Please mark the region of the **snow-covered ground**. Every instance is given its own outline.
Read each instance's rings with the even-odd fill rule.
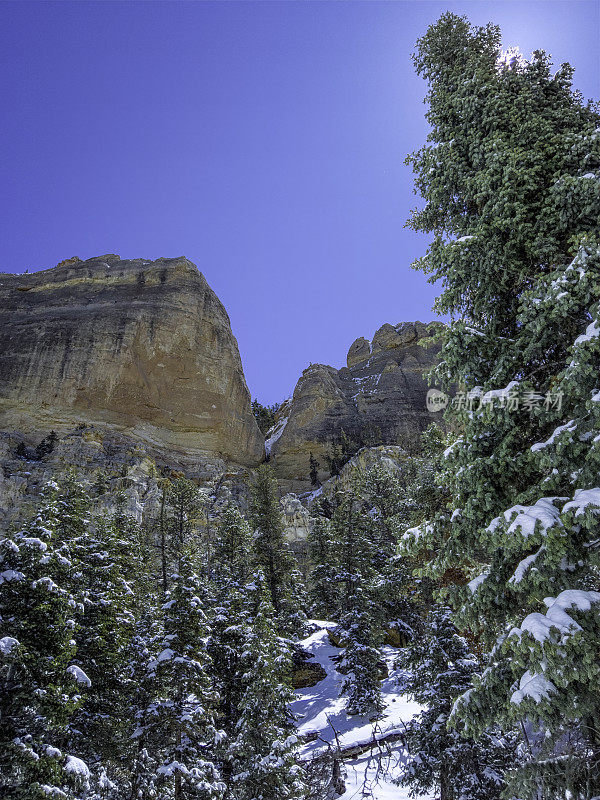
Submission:
[[[273,446],[280,438],[284,431],[288,421],[288,417],[281,419],[281,420],[267,432],[267,437],[265,443],[265,450],[268,456],[269,455]]]
[[[334,623],[314,621],[320,628],[300,644],[313,655],[326,671],[326,677],[315,686],[295,691],[298,699],[291,706],[298,719],[298,733],[302,736],[317,734],[318,738],[313,738],[301,747],[300,758],[306,758],[326,749],[328,743],[341,748],[372,741],[375,733],[377,738],[403,731],[404,724],[421,711],[421,707],[407,696],[402,694],[392,670],[382,684],[382,689],[386,707],[381,717],[375,724],[363,716],[347,716],[345,711],[347,700],[339,695],[345,677],[337,671],[334,658],[342,651],[330,644],[326,629],[335,627]],[[381,760],[376,757],[377,747],[353,760],[344,762],[346,771],[344,800],[371,797],[375,800],[409,800],[408,790],[393,784],[391,779],[400,775],[407,756],[401,741],[394,741],[390,755]],[[386,654],[391,666],[396,653],[391,647]]]

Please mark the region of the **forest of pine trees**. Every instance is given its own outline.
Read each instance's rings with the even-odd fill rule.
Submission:
[[[360,468],[348,443],[334,442],[329,465],[333,476],[350,457],[350,465],[321,492],[317,460],[311,455],[312,502],[307,575],[303,575],[285,537],[278,483],[271,465],[255,469],[244,502],[219,505],[187,478],[163,479],[156,517],[142,526],[128,516],[117,496],[111,514],[97,511],[93,488],[65,474],[48,483],[32,515],[0,541],[0,796],[12,800],[291,800],[319,796],[301,759],[291,711],[293,650],[310,629],[310,619],[328,620],[339,652],[346,712],[376,722],[383,709],[384,645],[396,648],[396,684],[425,709],[407,724],[402,743],[409,757],[393,776],[398,786],[444,800],[598,800],[600,791],[600,114],[573,89],[570,65],[553,70],[543,50],[526,60],[514,53],[502,58],[497,26],[473,27],[466,18],[446,13],[418,40],[413,64],[427,82],[428,143],[408,157],[423,204],[411,217],[410,226],[432,236],[427,253],[414,265],[442,287],[435,307],[452,321],[441,333],[443,354],[431,379],[451,397],[444,425],[424,431],[419,453],[404,454],[397,463]],[[254,413],[265,431],[277,410],[254,403]],[[37,456],[46,456],[54,448],[55,435]]]
[[[30,523],[1,542],[0,603],[0,660],[1,698],[0,793],[6,798],[187,798],[266,798],[302,796],[302,777],[295,761],[294,723],[289,711],[290,647],[282,632],[300,615],[287,597],[295,577],[283,538],[280,516],[273,502],[273,479],[267,472],[252,488],[255,525],[269,538],[262,542],[235,507],[228,505],[218,519],[210,544],[196,537],[194,522],[201,500],[195,484],[181,478],[164,485],[159,517],[145,530],[118,509],[111,515],[93,515],[89,493],[71,477],[48,486]],[[276,563],[275,579],[265,567]]]

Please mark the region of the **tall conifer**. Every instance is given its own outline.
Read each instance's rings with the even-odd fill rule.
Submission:
[[[444,388],[460,390],[453,404],[454,423],[463,433],[448,451],[443,478],[452,496],[450,507],[411,535],[416,548],[435,553],[432,573],[440,577],[452,570],[470,571],[474,580],[451,591],[459,626],[468,626],[491,651],[487,668],[457,704],[453,720],[472,734],[499,723],[522,731],[521,769],[514,769],[513,789],[525,798],[588,798],[600,792],[600,740],[596,721],[600,716],[597,647],[600,622],[596,517],[600,513],[598,411],[600,260],[597,227],[600,211],[600,116],[572,88],[572,69],[567,63],[552,73],[549,58],[539,50],[527,61],[514,52],[502,55],[498,27],[472,28],[466,19],[447,13],[418,42],[414,64],[428,82],[430,143],[409,158],[426,205],[412,216],[412,227],[435,235],[427,253],[416,265],[444,286],[436,308],[453,316],[437,374]]]

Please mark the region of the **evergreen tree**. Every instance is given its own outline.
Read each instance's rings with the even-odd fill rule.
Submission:
[[[254,483],[251,488],[251,500],[249,512],[250,523],[254,533],[254,550],[257,564],[264,572],[272,604],[279,622],[280,629],[295,635],[300,635],[306,618],[303,609],[298,610],[297,602],[299,574],[294,569],[294,561],[284,537],[284,529],[277,483],[270,465],[262,465],[257,469]]]
[[[265,406],[260,403],[257,398],[252,401],[252,410],[262,434],[265,435],[275,423],[275,417],[277,412],[282,405],[278,403],[269,406]]]
[[[52,453],[58,439],[57,434],[52,430],[49,435],[42,440],[36,447],[35,450],[36,457],[39,461]]]
[[[376,465],[364,472],[354,469],[335,495],[330,519],[324,515],[317,517],[309,538],[310,555],[314,565],[311,574],[311,598],[317,615],[336,620],[340,626],[339,635],[346,648],[340,667],[348,674],[343,689],[349,696],[348,709],[350,713],[369,714],[383,709],[380,685],[383,664],[380,649],[386,631],[393,628],[395,637],[410,638],[418,612],[414,579],[411,575],[412,565],[407,557],[397,555],[398,533],[405,518],[405,486],[398,476],[400,470]]]
[[[121,514],[112,517],[97,519],[84,536],[79,538],[74,544],[79,562],[77,587],[78,611],[76,618],[78,626],[75,638],[77,649],[76,663],[84,666],[91,682],[84,704],[75,716],[75,725],[79,733],[79,746],[89,762],[116,763],[123,759],[130,744],[130,716],[123,711],[131,706],[135,689],[132,680],[131,652],[136,629],[136,618],[141,596],[135,580],[140,578],[140,566],[135,557],[139,543],[139,533],[133,520]],[[148,602],[147,586],[142,601]]]
[[[400,660],[407,669],[408,677],[404,689],[418,702],[425,706],[425,710],[408,724],[406,742],[411,757],[401,782],[419,795],[434,791],[441,800],[456,798],[463,800],[492,800],[500,797],[504,787],[503,774],[513,759],[513,737],[502,737],[496,732],[486,732],[478,742],[465,738],[447,725],[454,700],[471,686],[471,677],[478,667],[477,659],[470,651],[465,639],[458,634],[452,622],[450,609],[435,606],[424,618],[419,632]]]
[[[211,632],[208,648],[212,663],[213,682],[219,698],[218,713],[219,723],[229,738],[233,736],[239,715],[239,705],[244,691],[242,677],[245,667],[241,660],[250,636],[252,616],[255,612],[251,569],[253,565],[249,558],[252,548],[252,538],[248,524],[234,505],[228,505],[221,516],[217,532],[213,565],[214,606],[211,617]],[[231,773],[231,763],[225,755],[227,775]]]
[[[213,711],[216,699],[210,685],[210,663],[206,648],[209,631],[202,603],[200,581],[194,570],[190,554],[184,551],[180,556],[180,570],[171,577],[171,588],[163,605],[164,633],[162,648],[150,667],[158,685],[158,696],[146,713],[147,736],[154,742],[160,765],[157,770],[160,797],[173,795],[174,800],[210,800],[221,797],[224,788],[214,761],[214,749],[220,735],[214,726]]]
[[[342,429],[339,436],[333,440],[329,454],[324,456],[329,468],[331,477],[339,475],[342,468],[360,449],[360,445],[350,438],[344,429]]]
[[[377,463],[365,472],[360,481],[359,490],[363,500],[362,511],[365,529],[373,546],[371,590],[374,622],[380,629],[391,631],[404,642],[414,636],[414,629],[418,622],[425,589],[422,580],[418,587],[412,574],[415,567],[414,560],[405,554],[398,554],[399,536],[410,515],[410,501],[412,482],[423,475],[416,465],[420,459],[405,457],[397,469]]]
[[[220,517],[216,533],[213,559],[214,575],[220,594],[226,594],[234,584],[239,588],[245,584],[251,572],[252,563],[249,557],[252,551],[253,540],[249,525],[235,506],[229,503],[225,508]]]
[[[334,477],[338,476],[343,465],[343,460],[340,451],[338,442],[334,441],[330,448],[330,452],[324,456],[330,472],[330,477]]]
[[[375,623],[375,608],[367,588],[357,582],[351,599],[340,617],[340,625],[343,631],[342,639],[345,643],[345,649],[340,664],[340,670],[347,675],[342,688],[343,693],[348,695],[347,714],[375,715],[385,708],[381,692],[382,660],[380,652],[381,637]]]
[[[309,459],[309,475],[312,486],[316,488],[320,487],[321,485],[318,474],[320,464],[311,451]]]
[[[91,500],[85,487],[77,479],[75,472],[71,470],[55,484],[56,530],[57,541],[65,545],[71,554],[69,580],[79,602],[85,594],[85,581],[82,571],[82,565],[87,561],[88,545],[91,529]]]
[[[30,454],[27,447],[23,441],[20,441],[17,445],[14,452],[15,458],[26,460],[30,458]]]
[[[82,669],[73,665],[76,603],[69,589],[70,562],[68,549],[61,544],[56,534],[58,526],[58,508],[55,485],[50,485],[35,518],[28,527],[13,537],[0,541],[0,620],[3,635],[0,639],[0,787],[2,797],[34,800],[53,795],[71,798],[73,791],[87,782],[89,772],[85,763],[65,750],[69,740],[72,715],[82,701],[81,692],[90,682]]]
[[[310,573],[309,586],[309,593],[311,614],[318,619],[330,619],[339,605],[337,599],[338,589],[334,583],[335,567],[333,560],[333,552],[334,544],[331,527],[331,522],[326,516],[317,516],[314,521],[309,531],[308,540],[309,557],[312,565]]]
[[[169,533],[169,543],[173,558],[177,561],[179,555],[189,543],[193,527],[194,518],[201,509],[201,502],[197,487],[193,482],[185,478],[180,477],[167,486],[165,499],[167,515],[167,525]]]
[[[245,670],[243,676],[244,692],[239,705],[239,715],[233,740],[229,749],[233,767],[230,796],[236,800],[291,800],[304,797],[303,773],[295,760],[297,741],[289,706],[294,696],[287,684],[290,667],[290,654],[287,646],[276,635],[269,589],[260,574],[258,578],[259,606],[252,625],[252,632],[243,655]]]
[[[462,434],[448,451],[442,478],[452,497],[451,504],[413,534],[414,551],[435,554],[430,573],[438,578],[452,570],[474,574],[468,585],[449,587],[449,594],[458,612],[457,623],[480,635],[490,653],[487,668],[457,704],[453,720],[473,736],[494,724],[513,726],[524,733],[520,764],[511,773],[513,790],[522,798],[588,798],[600,792],[600,751],[597,641],[600,632],[597,535],[594,530],[600,505],[598,482],[598,408],[600,261],[596,224],[600,214],[600,115],[571,88],[572,68],[565,64],[552,75],[548,56],[537,50],[530,61],[500,55],[500,32],[496,27],[472,28],[466,20],[447,13],[419,41],[415,58],[417,71],[429,81],[430,142],[410,158],[426,206],[412,217],[413,228],[435,233],[430,249],[417,265],[445,287],[435,306],[456,319],[446,335],[438,377],[445,388],[460,387],[452,413]]]
[[[380,637],[376,622],[377,610],[374,601],[373,582],[375,578],[378,542],[373,533],[373,521],[363,508],[362,479],[359,474],[355,474],[347,490],[337,490],[336,507],[331,520],[333,539],[333,562],[335,569],[332,580],[338,588],[337,601],[339,606],[334,612],[334,619],[339,622],[341,638],[346,644],[341,667],[347,675],[342,691],[349,695],[348,712],[352,714],[369,714],[383,709],[380,685],[381,674]]]
[[[191,481],[183,477],[179,477],[174,480],[166,479],[161,480],[161,499],[156,528],[157,546],[159,550],[160,558],[161,582],[163,594],[169,589],[169,575],[173,569],[177,571],[178,560],[185,547],[189,545],[194,527],[194,523],[202,508],[201,499],[196,485]]]
[[[158,795],[158,769],[161,763],[163,741],[160,727],[156,730],[157,701],[161,698],[160,683],[156,668],[156,660],[162,649],[164,637],[158,606],[152,594],[146,596],[136,623],[136,629],[131,645],[131,672],[134,691],[131,703],[131,721],[133,725],[130,730],[131,747],[126,750],[126,767],[128,772],[129,796],[130,800],[154,800]]]

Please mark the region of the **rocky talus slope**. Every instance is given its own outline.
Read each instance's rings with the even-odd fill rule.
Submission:
[[[185,258],[122,260],[114,254],[85,260],[70,259],[51,269],[24,275],[0,274],[0,431],[20,433],[27,444],[36,444],[52,429],[62,436],[80,425],[89,425],[146,445],[147,450],[185,468],[207,459],[222,460],[245,466],[256,466],[264,457],[263,438],[253,417],[238,348],[226,311],[195,265]]]
[[[433,366],[439,354],[440,345],[432,338],[439,329],[439,323],[406,322],[395,325],[385,324],[376,333],[372,341],[360,337],[351,345],[347,358],[347,366],[339,370],[327,365],[313,364],[304,371],[295,388],[292,398],[284,403],[266,443],[277,474],[287,489],[299,490],[306,483],[309,472],[309,459],[311,451],[320,463],[323,478],[328,477],[326,456],[331,454],[332,444],[341,437],[342,431],[357,445],[401,445],[408,447],[417,442],[420,433],[433,421],[439,422],[439,415],[427,411],[425,399],[428,386],[423,373]]]

